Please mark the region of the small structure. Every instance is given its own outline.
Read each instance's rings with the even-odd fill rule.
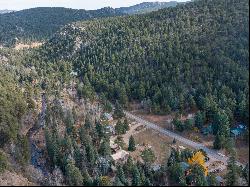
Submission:
[[[247,128],[245,124],[239,123],[235,128],[231,128],[230,132],[231,134],[231,136],[235,137],[235,138],[241,135],[245,132],[246,132]]]
[[[154,164],[151,166],[153,171],[159,171],[161,169],[161,165],[159,164]]]
[[[78,73],[74,71],[73,71],[69,74],[73,76],[78,76]]]
[[[113,126],[109,125],[105,127],[106,130],[106,134],[110,134],[115,135],[115,128]]]
[[[221,185],[219,186],[224,186],[224,179],[222,177],[218,176],[216,176],[216,180],[217,184]]]
[[[194,118],[194,114],[188,114],[187,119],[193,119]]]
[[[181,169],[182,168],[185,172],[185,176],[189,175],[189,169],[190,165],[188,163],[184,162],[180,162]]]
[[[121,150],[116,153],[112,155],[111,156],[116,163],[123,163],[128,159],[129,155],[129,153],[124,150]]]
[[[183,146],[179,146],[180,149],[184,150],[187,149]]]
[[[120,150],[120,146],[112,141],[110,141],[110,146],[113,154],[114,153],[115,153]]]
[[[112,114],[106,113],[103,114],[103,119],[109,121],[109,122],[113,120]]]

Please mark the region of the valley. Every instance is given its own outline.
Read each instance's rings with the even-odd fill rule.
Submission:
[[[145,2],[133,6],[116,8],[106,7],[95,10],[89,10],[58,7],[40,7],[16,11],[0,11],[0,170],[0,185],[15,186],[19,185],[28,186],[157,186],[249,186],[249,23],[249,0],[196,0],[183,2]]]

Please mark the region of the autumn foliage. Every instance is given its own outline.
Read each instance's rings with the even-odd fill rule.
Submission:
[[[209,175],[208,174],[208,169],[206,165],[205,167],[205,157],[201,151],[196,152],[195,155],[194,153],[192,157],[188,159],[188,163],[191,165],[197,164],[202,166],[204,169],[205,176]]]

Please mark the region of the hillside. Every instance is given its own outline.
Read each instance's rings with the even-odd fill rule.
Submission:
[[[45,7],[43,8],[34,8],[0,15],[0,45],[12,45],[16,43],[48,39],[51,36],[63,26],[69,23],[81,20],[86,20],[106,17],[124,15],[118,11],[111,8],[104,8],[97,10],[88,10],[90,11],[83,10],[79,10],[64,8],[49,8]]]
[[[129,14],[135,14],[146,13],[159,10],[160,9],[170,7],[174,7],[179,3],[175,1],[171,1],[169,2],[146,2],[142,3],[132,6],[128,7],[124,7],[118,8],[118,10],[124,13]]]
[[[87,75],[97,92],[104,92],[107,97],[112,100],[118,100],[125,105],[130,100],[149,101],[151,110],[157,113],[161,112],[166,113],[172,111],[182,111],[188,108],[198,108],[204,110],[211,115],[219,109],[225,110],[232,121],[234,115],[248,122],[248,93],[249,89],[248,82],[249,53],[248,49],[249,39],[248,18],[249,12],[247,0],[241,1],[230,0],[216,1],[206,0],[204,1],[197,1],[173,8],[164,9],[150,14],[93,21],[81,22],[67,26],[59,32],[47,43],[41,49],[39,59],[45,58],[43,66],[47,66],[46,61],[55,61],[62,60],[72,62],[75,69],[81,76]]]
[[[0,10],[0,14],[11,13],[9,12],[14,12],[14,10],[13,10],[3,9],[5,10]]]
[[[6,46],[18,42],[17,48],[0,47],[0,185],[85,186],[217,186],[222,183],[227,186],[248,185],[249,177],[249,164],[239,168],[240,156],[249,150],[249,67],[249,0],[196,0],[191,2],[143,14],[120,16],[125,14],[111,8],[106,8],[95,11],[78,10],[59,8],[38,8],[0,15],[0,32],[0,38]],[[238,136],[232,134],[232,129],[243,132]],[[202,134],[204,128],[210,130],[206,136]],[[46,40],[39,43],[30,43],[34,40]],[[250,160],[246,153],[244,164]],[[223,178],[217,181],[218,175]]]
[[[144,13],[154,11],[163,8],[176,6],[178,2],[172,1],[170,2],[149,2],[143,3],[129,7],[125,7],[113,9],[114,8],[106,7],[98,10],[94,10],[74,9],[54,7],[55,8],[43,7],[33,8],[25,10],[18,11],[4,10],[0,10],[0,45],[11,46],[17,43],[28,43],[34,41],[40,41],[45,40],[49,38],[62,27],[70,23],[78,21],[117,16],[131,14]]]

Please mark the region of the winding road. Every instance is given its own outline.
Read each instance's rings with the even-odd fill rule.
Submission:
[[[180,142],[196,149],[202,149],[207,153],[208,157],[213,158],[216,160],[223,162],[226,165],[229,158],[225,156],[222,156],[218,154],[219,152],[208,148],[202,144],[194,142],[175,133],[168,130],[164,129],[153,123],[147,121],[137,116],[136,116],[129,112],[125,111],[124,112],[127,117],[136,121],[147,126],[147,127],[157,131],[167,136],[174,138]],[[238,162],[237,163],[238,165],[243,166],[244,166],[242,163]]]

